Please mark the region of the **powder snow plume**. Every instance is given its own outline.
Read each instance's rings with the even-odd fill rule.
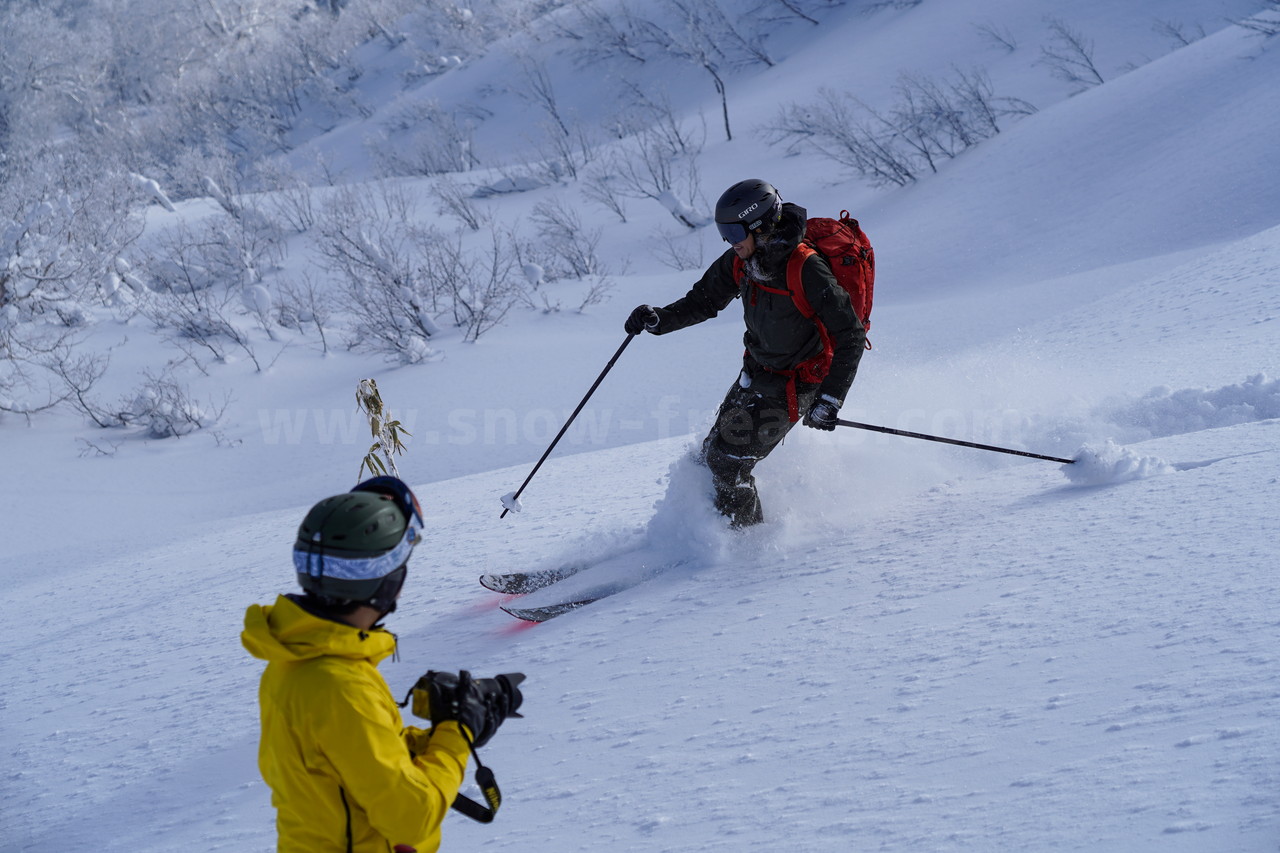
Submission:
[[[1073,464],[1063,465],[1061,469],[1072,483],[1079,486],[1093,486],[1118,483],[1157,476],[1174,472],[1175,468],[1165,460],[1152,456],[1143,456],[1108,439],[1102,446],[1085,445],[1075,454]]]

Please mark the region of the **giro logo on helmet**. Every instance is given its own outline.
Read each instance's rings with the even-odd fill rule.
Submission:
[[[760,202],[756,202],[738,214],[738,218],[741,219],[745,218],[760,206]]]

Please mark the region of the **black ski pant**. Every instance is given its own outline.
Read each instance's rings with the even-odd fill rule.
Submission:
[[[794,424],[789,420],[787,397],[763,394],[746,387],[739,380],[727,393],[719,409],[715,423],[703,442],[700,460],[711,470],[717,510],[730,519],[731,527],[740,528],[760,523],[764,517],[752,470],[783,440]],[[797,402],[800,413],[807,411],[817,393],[817,384],[797,383]]]

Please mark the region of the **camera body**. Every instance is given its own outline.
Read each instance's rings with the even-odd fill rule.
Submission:
[[[429,671],[417,681],[411,691],[411,712],[417,717],[431,721],[433,725],[452,720],[464,726],[473,746],[477,748],[486,744],[508,717],[520,717],[518,710],[524,700],[519,685],[526,679],[523,673],[500,674],[493,678],[473,678],[467,670],[456,673]]]

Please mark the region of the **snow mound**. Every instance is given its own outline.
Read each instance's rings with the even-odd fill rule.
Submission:
[[[1271,380],[1263,373],[1257,373],[1243,382],[1215,389],[1193,388],[1175,390],[1162,386],[1153,389],[1137,400],[1103,405],[1101,413],[1112,424],[1138,431],[1150,437],[1162,437],[1280,417],[1280,380]]]
[[[1092,486],[1117,483],[1152,477],[1174,472],[1174,466],[1162,459],[1152,456],[1143,456],[1130,449],[1116,444],[1111,439],[1101,446],[1084,445],[1074,456],[1072,464],[1062,466],[1062,471],[1073,484],[1081,486]]]

